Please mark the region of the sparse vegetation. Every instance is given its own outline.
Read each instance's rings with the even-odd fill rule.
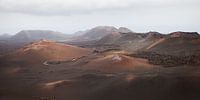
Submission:
[[[168,55],[160,54],[153,52],[142,52],[135,54],[131,54],[130,56],[142,58],[148,59],[150,63],[157,65],[160,65],[168,67],[174,67],[183,65],[187,65],[196,66],[200,65],[200,54],[192,55],[182,56],[178,56]]]

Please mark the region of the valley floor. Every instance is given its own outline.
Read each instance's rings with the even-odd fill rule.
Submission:
[[[90,69],[86,69],[72,62],[68,63],[53,65],[42,65],[44,64],[22,66],[14,64],[10,64],[9,67],[1,67],[0,84],[0,99],[3,100],[199,100],[200,98],[200,68],[197,66],[181,66],[165,68],[163,67],[156,67],[146,70],[119,71],[115,72],[107,72],[100,70]]]

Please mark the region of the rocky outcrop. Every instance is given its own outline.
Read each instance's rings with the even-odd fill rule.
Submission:
[[[158,32],[150,31],[151,32],[147,32],[146,35],[147,38],[162,38],[166,35],[164,35]]]
[[[200,35],[196,32],[185,32],[177,31],[179,32],[174,32],[169,34],[170,37],[181,37],[190,38],[199,37]]]

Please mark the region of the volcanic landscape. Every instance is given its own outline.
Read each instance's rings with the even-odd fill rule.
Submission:
[[[0,100],[200,100],[200,35],[196,32],[184,32],[180,31],[164,34],[152,31],[144,33],[138,33],[124,27],[117,28],[110,26],[97,26],[97,27],[84,31],[77,32],[76,35],[67,35],[59,32],[44,30],[23,30],[12,36],[4,38],[0,38]]]

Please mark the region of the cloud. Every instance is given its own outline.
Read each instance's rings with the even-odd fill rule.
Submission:
[[[200,22],[200,12],[200,0],[0,0],[0,33],[16,33],[17,31],[31,29],[37,29],[52,30],[59,31],[67,33],[72,33],[76,31],[87,29],[95,26],[102,25],[116,26],[118,27],[122,26],[130,28],[137,32],[145,32],[151,30],[153,30],[167,33],[168,32],[179,30],[186,31],[196,31],[200,32],[200,24],[197,22]]]
[[[0,11],[5,12],[10,12],[30,14],[41,15],[63,15],[78,14],[94,12],[105,11],[121,10],[126,9],[137,9],[144,8],[148,9],[148,7],[155,7],[160,6],[160,7],[173,5],[174,4],[180,4],[184,2],[198,2],[198,0],[0,0]]]

